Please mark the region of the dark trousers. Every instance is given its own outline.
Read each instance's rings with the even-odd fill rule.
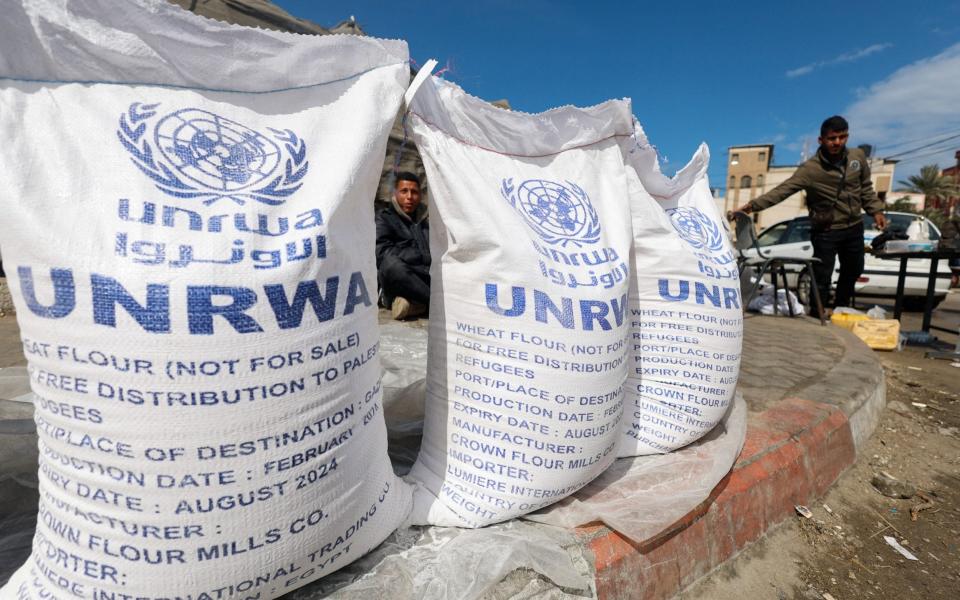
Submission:
[[[814,256],[820,260],[820,264],[815,264],[815,277],[822,301],[827,306],[835,260],[839,258],[840,268],[835,297],[834,306],[840,307],[849,306],[854,293],[855,283],[864,270],[864,228],[862,222],[849,228],[811,233]]]
[[[383,257],[378,268],[378,281],[384,297],[386,306],[389,307],[395,297],[399,296],[405,298],[411,302],[427,306],[429,305],[430,285],[429,267],[422,265],[410,265],[393,256],[388,255]]]

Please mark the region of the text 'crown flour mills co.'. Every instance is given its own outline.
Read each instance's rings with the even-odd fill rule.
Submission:
[[[431,183],[432,292],[425,426],[420,455],[409,476],[419,485],[414,494],[413,522],[475,527],[515,517],[562,499],[592,480],[614,460],[623,406],[621,389],[626,369],[626,309],[630,238],[624,165],[616,137],[632,134],[629,102],[612,101],[587,109],[564,107],[536,115],[506,111],[469,96],[454,85],[430,77],[413,100],[410,122]]]
[[[702,144],[689,163],[670,179],[660,171],[655,148],[651,146],[638,123],[634,137],[622,140],[626,160],[634,241],[634,271],[629,304],[630,340],[630,365],[625,386],[625,413],[619,457],[669,452],[697,440],[716,426],[733,400],[739,369],[743,327],[738,267],[728,233],[710,192],[707,176],[709,150]]]
[[[372,206],[388,133],[409,76],[406,44],[349,36],[304,36],[236,27],[198,17],[164,2],[31,2],[7,8],[0,24],[0,148],[2,250],[30,367],[40,448],[40,506],[32,555],[0,595],[20,598],[275,597],[346,565],[382,541],[408,515],[411,489],[395,478],[388,460],[380,394]]]

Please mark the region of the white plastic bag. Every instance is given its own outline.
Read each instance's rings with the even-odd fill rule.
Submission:
[[[703,144],[690,162],[671,179],[661,173],[655,149],[650,145],[638,123],[634,137],[622,140],[626,156],[634,241],[632,278],[630,297],[630,366],[625,387],[626,412],[619,456],[632,456],[669,452],[697,440],[716,426],[732,401],[739,371],[743,329],[739,271],[728,234],[711,195],[707,178],[709,151]]]
[[[766,283],[749,303],[748,309],[764,315],[771,315],[775,314],[774,305],[774,287]],[[779,314],[790,315],[791,306],[794,316],[802,316],[806,314],[806,307],[800,303],[795,294],[791,291],[781,289],[777,290],[776,310]]]
[[[630,238],[623,160],[616,138],[632,131],[629,103],[615,100],[585,110],[568,107],[533,115],[502,110],[466,94],[456,86],[431,77],[415,97],[410,122],[431,182],[432,291],[425,427],[420,455],[410,475],[420,486],[415,493],[413,522],[474,527],[509,519],[557,501],[591,481],[613,461],[623,407],[621,388],[626,370],[626,307]]]
[[[7,6],[0,24],[0,173],[0,241],[32,377],[40,453],[40,505],[32,556],[1,591],[4,598],[90,597],[276,597],[341,567],[380,543],[407,516],[411,490],[395,477],[388,462],[381,406],[372,207],[388,134],[408,77],[406,44],[349,36],[311,37],[231,26],[196,16],[164,2],[37,1]]]
[[[926,221],[924,217],[919,217],[913,220],[912,220],[906,231],[909,241],[929,241],[929,229]]]

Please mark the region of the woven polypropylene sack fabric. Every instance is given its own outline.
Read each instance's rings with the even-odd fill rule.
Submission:
[[[411,489],[395,477],[388,460],[381,404],[372,205],[389,131],[409,75],[406,44],[348,36],[312,37],[236,27],[201,18],[163,2],[88,2],[30,2],[6,8],[0,27],[0,173],[0,241],[30,368],[40,449],[40,506],[32,556],[0,593],[4,598],[275,597],[343,566],[380,543],[407,517]]]
[[[629,102],[611,101],[589,109],[562,108],[535,115],[505,111],[467,95],[456,86],[434,78],[427,81],[414,100],[410,122],[431,182],[431,251],[433,255],[425,425],[421,452],[409,476],[419,484],[414,494],[413,522],[475,527],[521,515],[561,499],[591,481],[613,461],[623,407],[621,388],[626,370],[626,306],[630,243],[625,174],[617,137],[631,133]]]
[[[685,167],[670,179],[660,171],[655,148],[651,146],[638,123],[634,137],[622,141],[626,160],[633,231],[633,267],[629,307],[631,359],[625,386],[625,413],[623,435],[617,454],[622,457],[669,452],[697,440],[714,428],[722,419],[734,397],[739,370],[743,331],[742,308],[737,264],[728,232],[710,191],[707,175],[710,151],[703,144]]]

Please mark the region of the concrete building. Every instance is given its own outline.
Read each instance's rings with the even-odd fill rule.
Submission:
[[[957,150],[954,156],[956,163],[952,166],[942,169],[941,175],[953,178],[955,185],[960,186],[960,150]],[[944,207],[946,214],[952,214],[952,213],[960,203],[960,196],[953,196],[947,200]]]
[[[954,155],[955,161],[956,161],[954,165],[945,168],[941,170],[941,175],[954,178],[957,183],[960,184],[960,150],[957,150]]]
[[[728,148],[726,187],[723,205],[724,212],[732,210],[746,202],[771,190],[788,179],[796,170],[798,165],[773,165],[774,144],[754,144],[752,145],[732,146]],[[754,219],[760,229],[774,223],[807,214],[804,192],[798,192],[777,205],[755,214]],[[881,199],[886,200],[894,182],[894,169],[897,161],[870,156],[869,161],[873,185]]]

